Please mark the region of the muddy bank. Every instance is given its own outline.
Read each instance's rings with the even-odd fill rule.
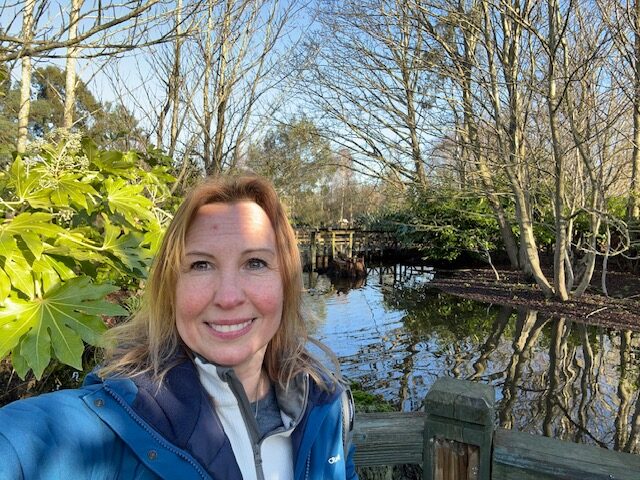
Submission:
[[[490,269],[474,268],[473,269],[437,270],[435,276],[430,285],[450,294],[488,303],[530,308],[544,313],[591,324],[640,331],[640,277],[626,273],[608,272],[606,284],[609,296],[604,295],[600,286],[600,272],[595,273],[592,285],[581,297],[564,302],[553,299],[546,299],[534,282],[521,273],[504,270],[499,271],[500,280],[496,280],[494,272]]]

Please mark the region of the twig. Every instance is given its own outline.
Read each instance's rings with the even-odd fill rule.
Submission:
[[[610,307],[606,306],[591,312],[588,314],[587,314],[585,318],[589,318],[591,316],[609,308]]]

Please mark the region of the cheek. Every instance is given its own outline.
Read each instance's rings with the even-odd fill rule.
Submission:
[[[258,309],[262,315],[268,315],[277,319],[278,324],[282,315],[283,297],[282,289],[278,282],[274,282],[267,286],[263,285],[259,288],[252,291],[254,292],[251,296],[252,304]]]
[[[191,280],[178,280],[176,288],[176,312],[177,320],[187,320],[199,313],[206,304],[208,300],[205,293],[208,290],[202,280],[198,281]]]

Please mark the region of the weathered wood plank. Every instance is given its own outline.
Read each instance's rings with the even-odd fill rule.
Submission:
[[[640,456],[608,450],[603,448],[554,439],[505,429],[498,429],[494,432],[493,447],[492,480],[560,480],[640,480]]]
[[[352,434],[353,440],[356,447],[355,458],[356,465],[363,466],[370,466],[410,464],[422,464],[424,423],[425,413],[421,412],[390,412],[388,413],[358,413]]]

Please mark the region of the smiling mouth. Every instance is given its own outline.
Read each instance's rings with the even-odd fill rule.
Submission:
[[[254,319],[252,319],[242,323],[226,325],[211,323],[207,323],[208,326],[217,333],[226,334],[238,332],[248,327],[253,323]]]

